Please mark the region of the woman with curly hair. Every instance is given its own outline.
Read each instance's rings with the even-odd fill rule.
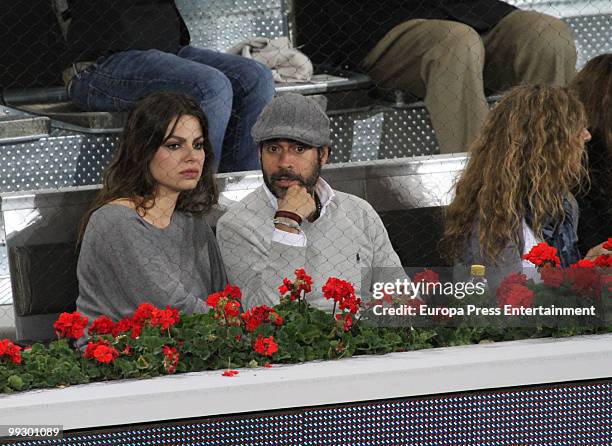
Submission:
[[[495,289],[502,278],[511,272],[521,271],[523,266],[522,255],[540,241],[545,241],[557,249],[562,265],[567,266],[580,259],[577,243],[578,207],[571,191],[580,184],[586,173],[583,163],[585,155],[584,145],[590,138],[584,108],[576,95],[567,88],[544,86],[520,86],[509,90],[489,114],[477,139],[471,147],[469,160],[456,185],[456,194],[445,215],[445,231],[440,247],[450,261],[455,263],[455,278],[466,276],[470,264],[482,264],[486,266],[490,286]]]
[[[587,143],[588,167],[590,185],[577,194],[581,221],[578,231],[580,249],[584,250],[608,238],[612,233],[612,53],[608,53],[597,56],[588,62],[575,78],[570,87],[576,91],[584,105],[589,123],[589,130],[593,138]]]
[[[79,288],[77,309],[91,321],[104,314],[115,321],[130,316],[141,303],[147,302],[161,308],[168,305],[188,314],[207,311],[204,300],[210,293],[221,290],[226,284],[226,275],[214,234],[202,217],[217,202],[218,193],[213,176],[213,151],[208,135],[207,120],[198,104],[187,96],[177,93],[159,92],[143,98],[128,117],[116,154],[104,173],[102,189],[83,221],[79,239],[81,243],[77,269]]]

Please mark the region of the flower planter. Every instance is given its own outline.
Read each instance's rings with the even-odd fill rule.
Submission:
[[[526,340],[423,350],[377,356],[364,356],[332,361],[320,361],[291,365],[276,365],[272,368],[241,369],[236,377],[225,377],[218,371],[181,374],[145,380],[129,380],[98,383],[0,396],[0,418],[2,425],[63,425],[65,440],[44,440],[22,444],[102,444],[86,442],[106,438],[107,444],[139,444],[349,444],[352,434],[357,444],[412,444],[409,439],[422,438],[421,445],[458,444],[532,444],[543,435],[541,444],[603,444],[612,434],[609,403],[612,392],[612,334],[567,338]],[[188,443],[182,436],[188,431],[203,443]],[[71,434],[74,429],[106,432]],[[276,440],[269,443],[263,434],[275,436]],[[151,430],[161,422],[168,429]],[[556,441],[563,434],[565,443]],[[110,438],[123,439],[110,443]]]

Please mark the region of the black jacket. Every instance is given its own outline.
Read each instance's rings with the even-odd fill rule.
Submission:
[[[173,0],[69,0],[69,15],[71,19],[67,37],[71,61],[91,61],[108,53],[133,49],[145,50],[150,49],[157,49],[165,52],[176,53],[180,47],[189,44],[190,38],[187,28]]]
[[[315,64],[355,68],[383,36],[394,27],[408,20],[416,18],[453,20],[469,25],[480,33],[484,33],[494,26],[505,16],[517,8],[502,1],[494,0],[385,0],[378,1],[364,0],[347,1],[338,0],[295,0],[296,42],[304,53],[310,57]]]

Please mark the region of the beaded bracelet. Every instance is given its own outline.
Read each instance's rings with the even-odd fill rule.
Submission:
[[[273,224],[276,225],[281,225],[285,226],[289,228],[296,229],[301,231],[301,228],[299,224],[295,222],[289,221],[280,220],[276,218],[273,219]]]

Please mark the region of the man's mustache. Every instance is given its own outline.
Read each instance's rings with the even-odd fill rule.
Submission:
[[[297,181],[301,184],[304,184],[304,180],[301,176],[290,171],[283,170],[279,171],[278,171],[271,175],[270,179],[272,182],[280,180],[292,180]]]

